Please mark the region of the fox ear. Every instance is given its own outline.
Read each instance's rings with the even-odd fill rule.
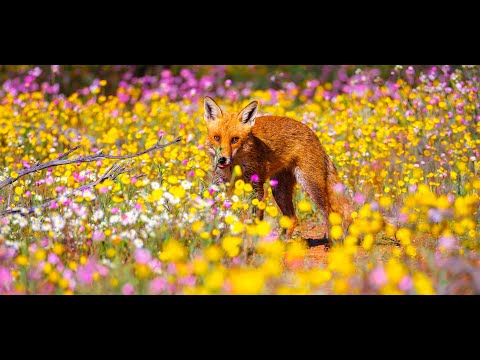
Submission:
[[[207,96],[206,96],[204,100],[204,118],[207,122],[216,120],[217,118],[222,116],[223,115],[221,110],[219,106],[217,105],[213,99]]]
[[[242,123],[244,124],[248,124],[252,126],[254,125],[257,112],[258,108],[258,101],[254,101],[249,104],[240,112],[238,116]]]

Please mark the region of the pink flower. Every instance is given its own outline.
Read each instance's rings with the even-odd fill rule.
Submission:
[[[259,180],[259,178],[258,174],[253,174],[251,177],[251,181],[256,182],[260,181]]]
[[[152,294],[159,294],[166,289],[167,283],[167,281],[163,278],[158,277],[154,279],[153,279],[150,284],[149,291]]]
[[[59,261],[59,257],[54,253],[49,253],[47,259],[48,262],[52,264],[57,264]]]
[[[441,238],[440,236],[438,243],[439,247],[449,250],[455,248],[457,242],[455,237],[451,236],[442,236]]]
[[[13,278],[9,270],[5,267],[0,267],[0,290],[3,289],[8,289],[12,283],[13,282]]]
[[[119,209],[117,207],[113,207],[111,210],[111,213],[114,214],[118,213]]]
[[[411,289],[411,288],[413,284],[411,277],[409,275],[405,275],[400,281],[398,286],[400,290],[405,291],[405,292]]]
[[[378,265],[370,274],[370,282],[377,288],[378,288],[382,286],[387,283],[388,278],[386,273],[384,269],[381,265]]]
[[[135,294],[135,290],[132,284],[128,283],[126,283],[122,288],[122,294],[125,295],[133,295]]]
[[[340,193],[344,191],[345,187],[342,183],[336,183],[333,188],[336,193]]]
[[[149,251],[149,250],[143,248],[140,248],[136,249],[134,254],[135,260],[137,263],[142,264],[147,264],[151,259],[151,255]]]
[[[77,273],[77,279],[83,284],[88,285],[92,284],[93,280],[93,273],[92,269],[86,268],[87,267],[83,267],[79,269]]]
[[[230,208],[232,205],[232,203],[228,201],[226,201],[223,203],[223,207],[226,208]]]
[[[92,240],[96,242],[105,240],[105,234],[100,230],[95,230],[92,235]]]
[[[167,272],[170,274],[176,274],[177,270],[177,265],[176,267],[175,263],[169,263],[167,267]]]
[[[274,187],[278,185],[278,180],[274,179],[272,179],[270,180],[270,184],[273,188]]]
[[[363,195],[359,193],[356,193],[354,196],[354,201],[361,205],[362,204],[365,202],[365,199]]]

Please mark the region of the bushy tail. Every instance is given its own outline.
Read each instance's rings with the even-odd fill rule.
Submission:
[[[353,205],[351,197],[346,190],[344,185],[339,178],[337,170],[334,164],[329,157],[326,162],[327,162],[326,166],[327,170],[327,182],[330,206],[332,211],[339,213],[342,217],[345,228],[346,228],[353,222],[351,215],[353,211]]]

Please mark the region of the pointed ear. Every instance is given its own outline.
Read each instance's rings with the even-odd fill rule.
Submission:
[[[218,118],[223,116],[222,112],[220,108],[211,97],[206,96],[204,100],[204,118],[207,122],[216,120]]]
[[[255,118],[257,113],[258,107],[258,101],[254,101],[249,104],[240,112],[238,116],[241,122],[248,125],[253,126],[255,122]]]

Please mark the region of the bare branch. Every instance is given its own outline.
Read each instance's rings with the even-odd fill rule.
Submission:
[[[72,196],[88,188],[94,187],[98,184],[103,183],[107,179],[115,180],[120,174],[125,173],[132,171],[132,169],[127,169],[127,165],[120,164],[119,162],[115,162],[108,170],[95,181],[91,183],[85,184],[75,189],[69,193],[61,196],[55,199],[49,201],[37,206],[30,208],[11,209],[0,213],[0,217],[1,216],[18,213],[24,216],[34,213],[36,209],[43,208],[50,206],[52,203],[57,202],[61,199],[67,198]],[[140,174],[135,177],[138,178],[139,176],[143,176],[146,174]]]
[[[65,153],[59,156],[58,159],[61,159],[66,157],[79,148],[80,148],[80,145],[78,145],[73,148],[69,150]]]
[[[160,144],[161,136],[155,145],[139,153],[121,156],[103,154],[101,150],[95,154],[69,159],[62,159],[65,157],[76,149],[69,150],[66,154],[62,155],[57,159],[40,164],[36,164],[30,168],[23,170],[18,173],[18,177],[15,178],[9,177],[0,182],[0,190],[5,187],[15,182],[22,177],[31,173],[37,172],[47,168],[76,163],[82,163],[95,161],[103,159],[129,159],[143,155],[150,152],[164,148],[180,141],[182,137],[179,137],[168,143],[162,145]]]

